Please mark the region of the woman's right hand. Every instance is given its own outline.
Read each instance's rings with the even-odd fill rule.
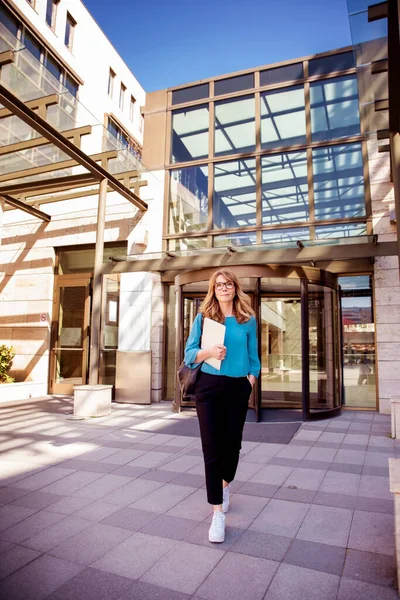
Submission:
[[[210,356],[210,358],[214,358],[218,360],[224,360],[226,356],[226,347],[222,345],[216,345],[209,348]]]

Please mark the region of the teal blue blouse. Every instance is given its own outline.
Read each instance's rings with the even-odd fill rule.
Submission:
[[[250,374],[258,377],[260,370],[260,363],[258,355],[258,350],[256,326],[256,319],[252,316],[249,321],[239,324],[234,316],[226,317],[224,325],[226,326],[224,344],[227,350],[225,359],[221,363],[221,369],[218,370],[204,362],[201,367],[202,371],[209,374],[236,377],[245,377]],[[184,360],[185,364],[191,368],[196,368],[195,358],[200,349],[200,345],[202,314],[199,312],[194,321],[186,344]]]

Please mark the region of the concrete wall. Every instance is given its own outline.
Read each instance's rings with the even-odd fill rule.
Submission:
[[[390,403],[391,397],[397,395],[400,385],[400,289],[398,260],[397,256],[376,258],[374,269],[375,323],[376,358],[377,364],[379,409],[381,413],[390,414]],[[379,235],[379,241],[392,241],[396,239],[395,225],[390,223],[390,206],[394,204],[393,185],[390,180],[390,159],[388,153],[378,153],[378,144],[377,140],[370,140],[368,144],[369,167],[371,186],[373,224],[373,232]]]

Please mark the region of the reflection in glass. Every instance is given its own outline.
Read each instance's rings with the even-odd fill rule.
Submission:
[[[309,219],[308,204],[307,159],[306,152],[301,151],[261,157],[262,176],[262,224],[268,224],[304,221]]]
[[[102,320],[102,344],[100,366],[100,381],[102,384],[115,385],[116,369],[116,353],[118,346],[119,315],[120,279],[119,275],[105,275],[103,279],[103,297]]]
[[[303,64],[302,62],[294,64],[265,70],[260,72],[260,86],[272,85],[280,83],[287,81],[295,81],[304,78]]]
[[[214,224],[214,228],[226,228],[255,225],[256,223],[256,164],[255,159],[248,159],[215,164],[214,171],[213,217]]]
[[[355,237],[362,236],[367,234],[366,223],[350,223],[348,224],[328,225],[320,226],[316,226],[315,231],[316,239],[333,239],[351,237]]]
[[[376,378],[375,355],[375,331],[372,304],[372,284],[371,277],[367,275],[362,276],[340,277],[338,281],[341,287],[342,324],[343,330],[343,348],[344,404],[349,407],[370,408],[376,408]]]
[[[343,77],[314,82],[310,84],[312,141],[322,141],[360,134],[360,122],[358,96],[358,88],[356,75]]]
[[[184,162],[209,156],[208,155],[208,145],[209,115],[208,106],[204,105],[193,109],[186,109],[172,112],[172,163]]]
[[[168,240],[168,250],[173,251],[179,251],[204,249],[207,248],[207,237],[190,237],[188,238],[172,239]]]
[[[364,182],[361,143],[313,149],[313,158],[315,216],[316,220],[327,219],[334,219],[361,216],[365,216]]]
[[[304,144],[306,140],[305,105],[304,90],[302,86],[271,92],[266,92],[261,94],[261,144],[263,149],[267,148],[298,144]]]
[[[261,303],[261,390],[263,406],[285,404],[301,406],[302,390],[302,359],[301,336],[301,309],[300,294],[289,297],[277,298],[262,298]],[[281,281],[283,290],[288,282],[284,280],[274,279],[273,284],[278,287]]]
[[[220,80],[216,80],[214,83],[214,95],[216,96],[235,92],[250,89],[254,87],[254,73],[249,73],[240,76],[232,77]]]
[[[240,152],[249,152],[255,150],[255,103],[254,96],[222,102],[215,103],[215,155],[234,154]]]
[[[207,166],[196,166],[170,171],[169,217],[168,233],[182,233],[201,230],[206,228],[208,212],[208,170]]]
[[[332,409],[338,406],[340,401],[339,390],[339,358],[337,344],[337,310],[336,291],[327,287],[318,285],[308,285],[309,306],[309,335],[310,369],[309,373],[310,377],[310,410],[317,410]]]
[[[352,51],[337,54],[309,60],[309,76],[311,77],[326,74],[337,71],[342,71],[354,68],[355,64],[354,55]]]
[[[297,242],[297,240],[309,240],[310,238],[309,228],[305,227],[297,227],[299,228],[278,229],[263,231],[262,238],[263,243],[290,245],[291,246]]]
[[[256,244],[256,232],[245,232],[241,233],[235,233],[223,235],[215,236],[213,239],[213,246],[216,247],[239,246],[246,245],[244,246]]]
[[[58,325],[58,338],[56,356],[56,368],[55,383],[82,384],[83,370],[83,350],[84,324],[86,293],[86,289],[83,285],[74,287],[61,287],[60,291]]]
[[[182,89],[172,91],[172,104],[174,105],[186,102],[189,102],[202,99],[208,97],[209,93],[209,83],[189,87]]]

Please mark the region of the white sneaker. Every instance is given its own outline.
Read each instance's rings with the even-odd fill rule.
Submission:
[[[223,489],[223,496],[222,509],[224,513],[227,513],[229,508],[230,498],[230,484],[228,484],[228,486]]]
[[[225,538],[225,516],[223,512],[218,511],[214,511],[211,526],[209,530],[209,542],[219,543],[224,542]]]

